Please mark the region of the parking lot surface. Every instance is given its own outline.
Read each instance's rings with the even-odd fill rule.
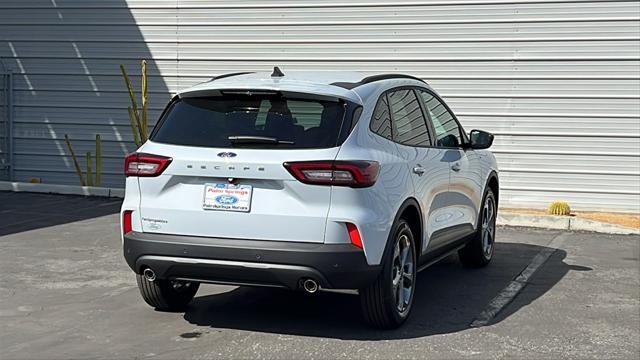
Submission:
[[[313,296],[274,289],[204,285],[185,313],[158,312],[147,306],[140,298],[133,274],[122,258],[118,218],[120,200],[53,195],[0,192],[0,357],[4,359],[103,358],[385,358],[596,358],[640,358],[640,274],[638,237],[512,228],[499,229],[494,261],[485,269],[473,270],[462,268],[455,257],[449,258],[419,274],[414,308],[409,321],[400,329],[393,331],[372,331],[361,321],[358,299],[356,295],[324,292]],[[547,258],[528,279],[516,297],[484,326],[470,327],[472,323],[482,317],[492,300],[505,294],[504,289],[535,261],[547,253]]]

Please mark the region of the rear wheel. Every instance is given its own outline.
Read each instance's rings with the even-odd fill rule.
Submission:
[[[149,281],[142,275],[136,274],[138,287],[142,296],[146,303],[155,308],[161,310],[183,310],[194,297],[199,287],[199,283],[173,280],[163,280],[157,279],[153,281]]]
[[[383,268],[381,273],[374,283],[360,291],[361,304],[365,321],[374,327],[386,329],[398,328],[408,317],[411,310],[415,290],[416,268],[416,258],[414,237],[406,221],[400,220],[393,226],[393,247],[388,251],[383,260]]]
[[[486,190],[479,219],[478,229],[472,240],[471,240],[458,252],[461,263],[465,266],[470,267],[481,267],[485,266],[491,261],[494,250],[495,238],[497,206],[493,192],[490,188]]]

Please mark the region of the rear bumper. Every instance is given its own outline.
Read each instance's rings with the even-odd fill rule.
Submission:
[[[374,281],[380,270],[380,266],[369,266],[361,249],[349,244],[319,244],[256,240],[245,240],[168,235],[133,232],[124,235],[124,256],[129,266],[137,273],[141,273],[145,267],[151,268],[159,279],[178,279],[227,284],[272,286],[298,289],[302,278],[311,278],[317,281],[323,288],[338,289],[359,289]]]

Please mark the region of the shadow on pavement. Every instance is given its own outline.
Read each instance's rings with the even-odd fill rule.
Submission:
[[[0,192],[0,236],[6,235],[73,222],[118,213],[123,200],[114,198],[91,197],[68,195],[59,195],[32,193]]]
[[[399,330],[381,331],[369,329],[360,316],[359,298],[354,295],[322,292],[314,296],[277,289],[241,287],[225,293],[195,298],[183,318],[194,325],[291,335],[360,340],[404,339],[458,332],[469,328],[469,324],[480,314],[494,297],[527,266],[536,254],[546,247],[516,243],[497,243],[494,261],[488,267],[481,269],[466,269],[459,264],[455,256],[448,258],[419,274],[415,302],[410,318]],[[536,285],[518,294],[518,301],[511,304],[499,314],[496,321],[501,321],[544,294],[571,270],[590,270],[590,268],[571,266],[563,262],[567,252],[558,249],[536,273]]]

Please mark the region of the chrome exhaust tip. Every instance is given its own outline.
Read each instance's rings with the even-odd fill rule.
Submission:
[[[147,281],[153,282],[156,278],[156,274],[155,273],[152,269],[148,268],[147,268],[143,271],[143,275]]]
[[[303,288],[307,293],[312,294],[318,291],[319,287],[319,286],[315,280],[311,279],[305,279],[303,282]]]

